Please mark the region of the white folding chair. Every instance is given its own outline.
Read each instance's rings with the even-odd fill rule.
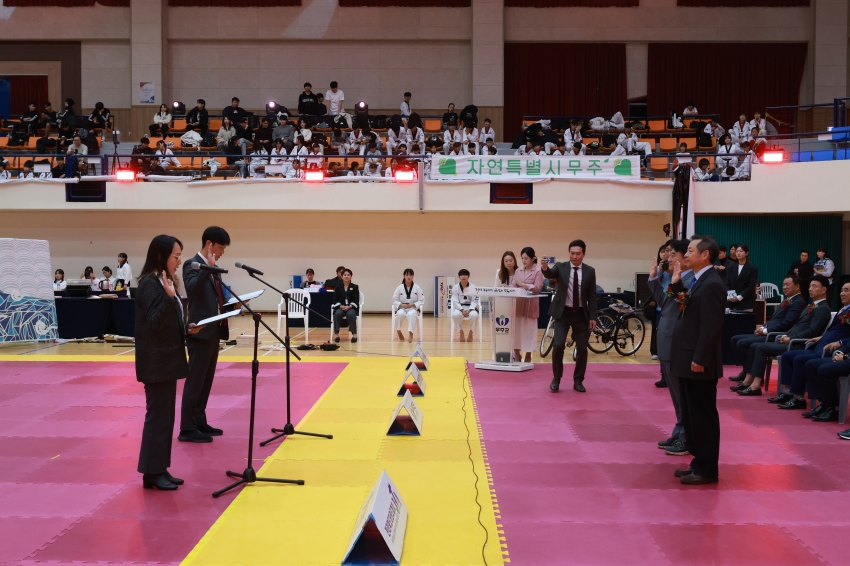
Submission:
[[[311,300],[310,293],[302,289],[292,289],[288,291],[290,299],[286,307],[289,319],[304,319],[305,342],[309,342],[309,307]],[[277,333],[280,335],[282,315],[282,308],[285,298],[281,294],[281,299],[278,305]]]
[[[483,342],[483,323],[481,313],[479,308],[477,320],[477,324],[478,328],[476,329],[470,328],[478,333],[479,342]],[[451,329],[450,334],[450,342],[454,342],[456,333],[460,331],[461,329],[456,328],[454,317],[450,317],[450,325]],[[468,316],[463,318],[464,321],[469,321],[470,317]]]
[[[422,340],[423,330],[423,312],[424,304],[420,304],[417,308],[418,323],[419,333],[419,340]],[[397,307],[394,305],[392,305],[391,310],[391,341],[395,339],[396,323],[396,319]]]
[[[357,319],[357,326],[359,339],[362,341],[363,317],[363,306],[365,303],[365,295],[361,290],[360,294],[359,305]],[[331,343],[333,340],[333,330],[334,332],[333,321],[330,328],[329,339]],[[332,322],[334,319],[334,309],[332,305],[330,313],[330,318]]]
[[[779,291],[779,289],[775,284],[769,283],[760,283],[758,291],[758,298],[765,300],[766,308],[770,306],[775,308],[779,306],[785,298]]]

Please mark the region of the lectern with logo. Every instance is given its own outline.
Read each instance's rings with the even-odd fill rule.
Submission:
[[[478,297],[491,297],[491,324],[493,354],[491,360],[476,363],[474,367],[478,369],[519,372],[533,369],[533,364],[520,361],[512,361],[512,331],[516,299],[523,298],[537,298],[542,295],[534,295],[524,289],[516,287],[476,287]]]

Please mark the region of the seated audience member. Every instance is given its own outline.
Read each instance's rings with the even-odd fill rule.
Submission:
[[[159,134],[164,140],[171,125],[172,117],[166,104],[161,104],[158,112],[153,116],[153,123],[149,127],[150,136],[153,137]]]
[[[455,107],[454,103],[449,103],[447,111],[443,115],[442,120],[443,130],[448,129],[449,124],[453,124],[457,125],[459,119],[458,115],[455,111]]]
[[[738,168],[730,165],[721,171],[720,182],[735,181],[739,180],[739,175]]]
[[[104,266],[102,270],[102,277],[97,279],[97,289],[104,291],[109,291],[114,290],[116,278],[113,275],[111,268],[108,266]]]
[[[63,269],[57,269],[54,274],[53,291],[62,291],[66,290],[67,286],[67,282],[65,280],[65,275]]]
[[[682,116],[696,115],[700,114],[692,101],[688,101],[686,104],[686,108],[682,111]]]
[[[830,422],[838,420],[840,399],[838,393],[839,389],[838,382],[839,378],[850,374],[850,347],[845,346],[832,350],[832,356],[810,361],[805,366],[806,371],[807,389],[811,399],[816,399],[820,402],[818,407],[808,412],[804,412],[803,416],[819,422]],[[850,441],[850,429],[838,433],[839,438]]]
[[[609,128],[617,130],[621,130],[621,131],[625,129],[625,121],[622,112],[617,111],[612,117],[609,121]]]
[[[484,142],[480,149],[480,155],[489,155],[490,147],[495,149],[493,137],[488,137]]]
[[[154,154],[157,164],[156,171],[161,173],[167,171],[169,167],[174,167],[178,168],[182,167],[181,163],[174,155],[173,151],[167,147],[165,140],[157,140],[157,149]]]
[[[368,162],[364,174],[365,177],[382,177],[381,168],[381,164],[376,162]]]
[[[735,335],[731,339],[731,344],[736,356],[737,365],[742,365],[742,371],[736,376],[731,376],[730,380],[740,382],[746,378],[747,368],[751,367],[755,350],[755,345],[765,343],[767,334],[773,332],[786,332],[792,328],[806,307],[806,301],[800,291],[801,279],[795,275],[789,275],[783,281],[782,287],[783,293],[787,298],[780,305],[766,324],[757,326],[754,333],[750,334]]]
[[[307,81],[304,85],[304,90],[300,96],[299,94],[298,105],[298,114],[301,116],[314,116],[316,113],[316,108],[317,100],[316,96],[312,91],[312,85]]]
[[[340,128],[334,128],[330,141],[331,148],[335,150],[340,155],[344,155],[348,154],[350,149],[349,138],[346,133],[342,132]]]
[[[575,119],[571,119],[569,127],[564,133],[564,140],[567,145],[571,147],[573,143],[582,141],[581,129],[582,123]]]
[[[750,124],[746,119],[746,114],[741,114],[738,121],[733,126],[730,133],[733,143],[739,144],[748,138],[751,128]]]
[[[410,155],[424,155],[423,151],[422,150],[423,145],[422,145],[418,143],[413,143],[408,153]]]
[[[73,136],[73,142],[68,147],[66,154],[69,155],[88,155],[88,147],[82,143],[82,139],[78,133]],[[87,166],[87,160],[83,158],[75,158],[75,171],[84,171]]]
[[[738,163],[738,156],[741,152],[740,147],[734,143],[730,134],[725,134],[721,139],[717,148],[717,165],[723,172],[730,166],[735,167]]]
[[[250,121],[248,117],[244,117],[241,122],[233,124],[236,132],[236,138],[240,140],[244,140],[245,147],[249,149],[253,147],[254,135],[254,130],[250,125]],[[238,143],[242,145],[243,141],[240,141]]]
[[[448,154],[448,155],[453,156],[458,156],[462,155],[463,150],[460,142],[455,142],[451,145],[451,149]]]
[[[243,118],[249,117],[250,113],[240,107],[240,99],[237,97],[233,97],[230,105],[221,110],[222,119],[226,117],[230,119],[231,123],[238,124],[242,122]]]
[[[234,147],[239,147],[243,156],[248,152],[245,144],[245,140],[237,137],[236,130],[229,117],[222,118],[222,124],[216,136],[217,146],[220,152],[225,154],[230,153],[230,149]]]
[[[574,156],[585,155],[586,151],[586,146],[580,142],[574,142],[570,151],[567,155]]]
[[[28,135],[36,135],[39,124],[39,114],[37,110],[37,106],[35,102],[30,102],[28,105],[28,111],[20,117],[20,122],[12,125],[11,135],[13,135],[23,130]]]
[[[36,177],[33,171],[34,165],[33,160],[28,160],[23,163],[22,171],[19,172],[18,179],[35,179]]]
[[[288,123],[287,116],[282,114],[279,119],[278,126],[272,132],[273,139],[281,139],[285,141],[295,141],[295,133],[293,126]]]
[[[418,122],[422,120],[411,120],[407,132],[407,140],[409,145],[418,144],[423,147],[425,143],[425,133],[422,127]]]
[[[754,112],[754,118],[749,122],[750,128],[760,134],[764,134],[766,131],[766,122],[759,111]]]
[[[514,153],[516,155],[526,155],[530,153],[533,149],[533,141],[530,139],[526,140],[524,145],[520,146]]]
[[[288,179],[299,179],[299,180],[303,178],[303,174],[300,160],[294,159],[290,167],[283,176]]]
[[[363,175],[359,162],[355,161],[351,163],[347,172],[347,176],[352,177],[362,177]]]
[[[383,154],[379,150],[376,142],[370,142],[368,146],[368,151],[362,154],[365,158],[365,162],[366,164],[370,163],[383,164]]]
[[[0,157],[0,182],[10,181],[12,177],[10,173],[7,169],[7,162]]]
[[[449,154],[455,143],[461,143],[462,139],[462,135],[457,129],[455,123],[450,122],[443,136],[443,150],[445,154]]]
[[[310,152],[310,146],[300,134],[296,139],[297,144],[293,148],[290,157],[299,161],[302,168],[306,166],[306,159]]]
[[[281,175],[285,175],[291,166],[291,162],[283,140],[284,139],[278,138],[275,141],[275,145],[270,153],[271,157],[269,162],[274,165],[282,165]]]
[[[461,134],[461,141],[465,149],[471,144],[475,144],[475,151],[470,154],[474,155],[477,154],[478,141],[479,137],[479,131],[475,126],[474,122],[468,122],[465,126]]]
[[[736,253],[737,265],[726,272],[726,283],[728,294],[726,308],[740,310],[751,310],[755,309],[756,289],[758,282],[758,270],[749,260],[749,249],[747,244],[739,244]]]
[[[103,102],[97,102],[93,111],[87,118],[85,123],[85,127],[90,130],[95,129],[100,129],[105,130],[108,128],[110,117],[110,111],[104,107]]]
[[[392,123],[387,131],[387,152],[390,154],[394,154],[396,149],[400,144],[405,143],[408,138],[408,131],[399,123]]]
[[[479,140],[478,140],[480,144],[485,144],[490,137],[495,143],[496,138],[496,134],[495,130],[491,126],[492,122],[489,118],[485,118],[483,123],[483,127],[479,131]]]
[[[47,138],[52,128],[55,131],[58,127],[58,116],[57,112],[53,111],[51,102],[45,102],[43,106],[43,110],[40,115],[39,121],[40,121],[39,127],[44,129],[43,137]]]
[[[414,271],[408,267],[403,273],[403,281],[396,289],[392,299],[392,303],[396,310],[394,324],[399,340],[404,341],[405,339],[402,330],[405,319],[407,320],[408,342],[412,342],[419,314],[418,308],[424,303],[425,298],[424,293],[420,287],[414,281]]]
[[[51,169],[51,178],[66,178],[65,167],[65,158],[61,156],[55,158],[55,165]]]
[[[196,105],[186,116],[186,127],[187,131],[194,130],[198,132],[202,137],[206,135],[209,125],[209,114],[205,107],[205,100],[201,99],[198,99]]]
[[[320,145],[316,143],[313,143],[310,149],[309,157],[307,159],[307,168],[323,168],[324,164],[323,153]]]
[[[350,282],[353,274],[352,270],[344,267],[341,276],[341,282],[335,286],[334,295],[334,302],[331,307],[334,313],[334,342],[338,343],[340,339],[339,335],[341,323],[344,316],[347,319],[352,343],[357,343],[357,316],[359,312],[359,303],[360,297],[359,286]]]
[[[477,153],[477,144],[473,142],[469,142],[468,144],[462,146],[462,148],[464,152],[464,154],[469,155],[476,155]]]
[[[775,341],[755,344],[750,367],[745,367],[745,378],[739,385],[729,388],[744,396],[761,396],[761,386],[769,358],[775,357],[783,354],[788,350],[788,345],[792,339],[807,339],[822,335],[831,317],[830,307],[825,300],[828,290],[828,282],[824,277],[816,275],[810,284],[809,291],[811,297],[814,302],[805,309],[800,317],[785,335],[777,336]]]
[[[248,167],[251,178],[266,178],[265,167],[269,163],[268,152],[265,147],[261,142],[258,141],[253,144],[253,151],[250,155]]]
[[[57,147],[57,152],[68,148],[68,147],[73,141],[76,129],[69,124],[58,121],[59,125],[57,132],[58,136],[56,140],[48,139],[38,140],[37,145],[43,144],[44,147]],[[43,153],[44,151],[40,149],[39,151]]]
[[[692,156],[687,147],[687,143],[681,142],[678,147],[678,150],[674,159],[673,165],[673,169],[676,170],[681,166],[687,164],[688,167],[692,161]]]
[[[842,307],[833,318],[822,335],[808,340],[807,345],[814,344],[814,348],[786,352],[779,358],[780,368],[780,385],[786,386],[786,390],[770,400],[779,404],[779,409],[805,409],[807,405],[804,396],[806,392],[807,378],[810,363],[816,366],[822,363],[828,363],[834,351],[850,346],[850,287],[850,283],[846,283],[841,287],[840,296]],[[825,351],[830,357],[822,357]],[[810,394],[810,400],[815,398]]]
[[[327,106],[326,113],[330,116],[335,116],[344,113],[344,92],[340,89],[339,89],[337,81],[332,81],[330,84],[330,89],[326,92],[324,97],[327,101]]]
[[[81,123],[79,118],[76,114],[75,107],[75,101],[70,98],[66,98],[64,102],[63,111],[57,115],[57,123],[60,128],[63,124],[67,124],[72,128],[76,129]]]
[[[264,116],[260,120],[260,127],[254,133],[254,142],[257,143],[257,142],[261,143],[267,152],[271,150],[273,139],[273,131],[271,127],[268,118]]]
[[[716,118],[712,117],[709,123],[704,127],[704,133],[706,133],[718,140],[726,133],[726,130],[718,123]]]
[[[410,103],[412,95],[410,92],[405,92],[403,96],[403,100],[400,106],[400,114],[403,119],[409,118],[412,112]]]
[[[469,282],[470,272],[465,269],[461,269],[458,273],[459,283],[455,284],[452,290],[452,318],[460,334],[460,342],[473,341],[473,333],[479,314],[479,299],[474,285]],[[463,320],[469,320],[469,329],[468,336],[464,337],[463,326]]]
[[[696,181],[709,182],[716,182],[720,180],[719,176],[710,171],[710,161],[706,158],[701,158],[698,163],[698,167],[694,171],[694,178]]]
[[[541,143],[535,141],[532,145],[532,150],[526,154],[532,156],[537,156],[546,155],[543,147]]]
[[[299,122],[297,135],[303,137],[306,142],[310,141],[312,137],[312,131],[306,120],[302,117]]]
[[[306,277],[301,283],[300,288],[303,289],[309,288],[311,286],[316,285],[320,285],[320,283],[314,279],[314,271],[312,268],[308,268],[305,273]]]
[[[147,175],[152,171],[153,167],[151,158],[142,156],[154,155],[155,151],[150,146],[148,137],[142,137],[139,144],[133,147],[132,154],[134,156],[140,156],[138,157],[132,157],[131,161],[132,167],[136,172]]]
[[[652,156],[652,147],[648,142],[640,141],[640,140],[636,133],[632,132],[628,137],[628,149],[629,153],[641,153],[645,157]]]

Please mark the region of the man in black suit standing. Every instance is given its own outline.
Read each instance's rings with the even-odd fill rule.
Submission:
[[[200,443],[211,442],[213,436],[223,435],[223,431],[208,424],[205,412],[214,378],[219,351],[219,341],[228,339],[228,326],[226,319],[217,324],[208,324],[199,332],[186,339],[189,357],[187,378],[183,390],[179,441]],[[193,323],[224,313],[224,294],[220,276],[204,270],[192,270],[192,262],[214,266],[230,244],[230,237],[223,228],[212,226],[205,230],[202,237],[202,250],[183,264],[183,279],[188,299],[189,322]]]
[[[549,388],[553,392],[557,392],[563,375],[563,361],[567,332],[572,328],[572,338],[577,347],[576,364],[574,372],[574,390],[581,392],[587,391],[583,385],[587,362],[587,347],[590,333],[596,329],[597,298],[595,269],[583,262],[587,245],[581,240],[574,240],[569,244],[570,261],[566,263],[557,263],[550,269],[545,257],[541,263],[541,270],[544,278],[557,280],[557,289],[548,314],[555,319],[555,328],[553,356],[552,360],[553,378]]]
[[[688,449],[693,458],[688,468],[675,470],[675,474],[683,484],[696,485],[717,482],[720,438],[720,424],[716,405],[717,381],[722,375],[722,357],[721,338],[726,304],[726,285],[713,266],[718,254],[718,244],[710,236],[693,236],[689,244],[684,267],[679,261],[675,264],[671,283],[672,291],[677,294],[676,301],[680,303],[680,314],[673,334],[671,356],[671,372],[679,381],[682,394],[682,417],[688,444]],[[688,290],[681,282],[682,268],[694,270],[694,278]]]

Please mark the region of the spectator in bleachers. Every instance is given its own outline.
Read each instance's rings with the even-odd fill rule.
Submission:
[[[442,118],[443,130],[448,129],[449,124],[452,123],[456,126],[458,122],[458,115],[455,111],[455,107],[454,103],[449,103],[448,107],[447,112],[444,113]]]
[[[66,98],[64,102],[64,107],[62,112],[57,115],[57,122],[61,128],[61,124],[67,124],[73,128],[79,127],[80,121],[76,114],[75,107],[74,109],[75,101],[70,98]]]
[[[240,99],[236,97],[233,97],[230,105],[222,109],[221,114],[222,118],[226,117],[230,119],[233,124],[240,124],[244,118],[249,116],[250,113],[240,107]]]
[[[201,99],[198,99],[196,105],[186,116],[186,127],[187,131],[192,130],[198,131],[202,137],[206,135],[209,125],[209,114],[205,107],[205,100]]]
[[[398,121],[392,121],[392,119],[387,132],[387,151],[389,154],[393,154],[398,146],[403,143],[408,139],[408,130]]]
[[[342,132],[340,128],[334,128],[330,141],[330,145],[333,150],[336,150],[339,155],[343,155],[348,154],[350,149],[349,138],[346,133]]]
[[[316,112],[317,120],[323,123],[325,118],[328,114],[328,109],[324,101],[324,96],[320,93],[316,93]]]
[[[309,142],[312,137],[312,131],[305,118],[300,118],[299,122],[297,135],[304,138],[304,142]]]
[[[109,109],[105,108],[103,102],[97,102],[93,111],[87,118],[85,123],[85,127],[90,130],[95,129],[100,129],[104,130],[108,128],[110,117],[110,113]]]
[[[402,143],[397,146],[396,151],[391,155],[405,155],[409,154],[409,150],[407,144],[403,143]]]
[[[281,138],[276,138],[274,147],[272,149],[271,154],[270,163],[274,165],[282,165],[282,169],[281,174],[285,176],[285,175],[291,167],[291,160],[285,145],[285,141]]]
[[[65,158],[62,156],[58,156],[60,157],[55,158],[55,166],[51,168],[51,178],[66,178],[65,169]]]
[[[31,159],[24,162],[21,172],[19,172],[18,179],[34,179],[35,177],[33,171],[34,163]]]
[[[625,130],[625,121],[622,112],[618,111],[612,117],[609,121],[609,127],[618,130]]]
[[[11,180],[11,175],[7,169],[7,162],[0,157],[0,182],[3,182]]]
[[[67,286],[67,281],[65,281],[65,277],[64,270],[60,269],[56,269],[54,274],[53,291],[62,291],[66,290]]]
[[[180,161],[175,157],[172,150],[168,148],[165,141],[161,139],[157,141],[157,149],[154,155],[157,160],[156,173],[164,173],[171,166],[179,168],[181,165]]]
[[[262,142],[256,141],[253,146],[253,151],[250,158],[248,158],[248,169],[252,178],[266,178],[265,167],[269,162],[268,156],[269,154]]]
[[[88,147],[82,143],[82,137],[78,134],[74,134],[72,143],[68,147],[66,154],[69,155],[88,155]],[[87,160],[83,158],[77,158],[75,161],[75,170],[85,170],[87,164]]]
[[[291,168],[285,173],[285,177],[289,179],[302,179],[303,175],[301,166],[301,162],[296,158],[292,163]]]
[[[166,137],[172,117],[166,104],[161,104],[158,112],[153,116],[153,124],[149,125],[150,136],[152,137],[160,134],[163,140]]]
[[[403,100],[400,106],[400,114],[403,119],[408,119],[412,113],[410,102],[412,95],[410,92],[405,92],[403,96]]]
[[[738,159],[737,155],[741,153],[741,149],[733,140],[731,134],[724,134],[718,144],[717,151],[718,155],[717,160],[717,165],[723,172],[728,166],[736,167],[738,163]]]
[[[382,177],[381,170],[381,163],[370,162],[367,166],[364,176],[369,177]]]
[[[545,151],[541,143],[537,141],[532,143],[532,150],[526,154],[532,156],[537,156],[546,155]]]
[[[299,161],[302,168],[306,165],[306,158],[309,154],[309,147],[304,137],[299,135],[296,140],[296,144],[293,149],[291,153],[291,157],[295,158]]]
[[[736,166],[729,165],[721,170],[720,179],[721,182],[732,181],[738,180],[738,170]]]
[[[449,154],[454,144],[456,143],[460,144],[462,140],[461,132],[457,131],[456,122],[450,121],[447,128],[444,133],[443,138],[444,141],[443,148],[445,154]],[[450,105],[451,108],[454,105]]]
[[[462,155],[463,150],[460,142],[453,142],[449,151],[448,155],[453,156],[458,156]]]
[[[558,145],[556,149],[552,151],[551,155],[556,156],[563,156],[567,155],[566,142],[562,139],[558,143]]]
[[[698,110],[692,101],[688,101],[686,104],[686,108],[682,111],[682,116],[695,115],[699,114]]]
[[[330,89],[326,92],[325,97],[327,104],[327,113],[331,116],[335,116],[344,113],[344,92],[338,88],[337,80],[330,83]]]
[[[701,158],[698,163],[698,167],[694,171],[694,179],[697,181],[708,182],[710,181],[715,182],[720,180],[719,176],[710,171],[710,161],[706,158]]]
[[[368,147],[368,151],[363,154],[365,158],[365,163],[382,163],[383,159],[383,155],[377,146],[376,142],[370,142]]]
[[[58,150],[65,150],[72,143],[76,130],[71,124],[66,121],[58,120],[59,125],[57,141],[51,144],[51,140],[39,140],[38,144],[43,141],[46,147],[52,147],[56,146]],[[43,153],[45,151],[41,150],[39,151]]]
[[[288,123],[287,116],[282,114],[279,119],[278,126],[273,131],[272,135],[275,140],[279,138],[285,140],[295,142],[295,132],[293,126]]]
[[[764,135],[766,131],[766,123],[765,119],[761,117],[761,113],[757,110],[754,114],[754,118],[749,123],[752,131],[753,129],[757,134]]]
[[[350,165],[346,176],[363,176],[363,172],[360,169],[360,165],[358,161],[353,161]]]
[[[300,116],[314,116],[316,113],[316,106],[317,100],[316,95],[312,91],[312,85],[307,81],[304,85],[304,90],[299,97],[298,104],[298,112]]]
[[[473,155],[477,154],[479,136],[479,132],[476,126],[475,122],[467,122],[462,133],[462,143],[467,153]],[[475,150],[470,152],[469,147],[470,145],[474,146]]]
[[[564,139],[567,145],[571,145],[576,142],[581,142],[582,140],[581,129],[582,123],[575,119],[571,119],[569,128],[564,132]]]
[[[257,129],[254,134],[254,143],[258,142],[261,143],[267,152],[271,150],[273,138],[273,131],[269,123],[269,119],[265,116],[260,119],[260,128]]]
[[[629,153],[642,153],[646,157],[652,155],[652,149],[651,145],[647,142],[640,141],[640,140],[636,133],[632,132],[628,137],[628,145]]]
[[[153,167],[151,158],[147,157],[133,157],[131,160],[131,167],[138,173],[147,175],[151,172]],[[150,147],[149,142],[150,140],[146,137],[142,137],[139,144],[133,147],[132,155],[145,156],[155,154],[154,150]]]
[[[415,115],[408,120],[407,140],[409,144],[418,144],[424,147],[425,139],[425,133],[421,124],[421,119],[419,119],[418,115]]]
[[[574,156],[585,155],[586,151],[586,146],[580,142],[574,142],[570,151],[567,155]]]
[[[498,150],[495,146],[491,146],[490,148],[489,146],[488,153],[490,155],[496,155],[498,154]]]
[[[236,129],[233,127],[231,119],[225,116],[222,120],[222,124],[216,136],[216,139],[219,152],[226,154],[232,145],[240,139],[236,137]],[[246,155],[245,147],[240,144],[242,148],[241,154]]]
[[[704,129],[705,133],[709,134],[717,140],[719,140],[727,131],[718,123],[716,118],[712,117],[709,123]]]
[[[495,130],[491,126],[492,122],[489,118],[485,118],[483,123],[483,127],[479,131],[479,144],[485,144],[487,141],[487,137],[491,138],[495,143],[496,139],[496,134]]]
[[[20,122],[12,125],[11,135],[15,135],[18,131],[24,131],[26,134],[35,135],[39,126],[39,114],[37,111],[37,106],[35,102],[30,102],[28,105],[28,111],[20,117]]]
[[[409,152],[409,155],[424,155],[424,152],[422,150],[425,144],[413,143],[410,148]]]
[[[323,156],[323,152],[321,146],[317,143],[313,143],[310,149],[311,150],[308,155],[312,156],[307,158],[307,168],[323,168],[324,162]]]
[[[488,137],[484,140],[484,144],[480,148],[479,153],[482,155],[489,155],[489,149],[494,146],[494,141],[492,137]]]
[[[247,116],[242,118],[241,123],[235,123],[235,128],[236,134],[234,142],[233,140],[234,145],[239,144],[242,148],[242,155],[246,155],[248,149],[253,147],[254,132],[250,125],[250,121]]]
[[[525,155],[531,152],[533,148],[533,142],[531,139],[527,139],[524,144],[515,151],[515,155]]]
[[[43,110],[40,115],[39,122],[39,128],[44,128],[44,133],[43,137],[48,137],[51,129],[57,129],[57,113],[52,108],[52,103],[48,101],[44,103]]]
[[[748,139],[750,133],[751,127],[750,123],[746,119],[746,114],[741,114],[738,121],[733,126],[730,132],[733,143],[738,144],[747,139]]]

